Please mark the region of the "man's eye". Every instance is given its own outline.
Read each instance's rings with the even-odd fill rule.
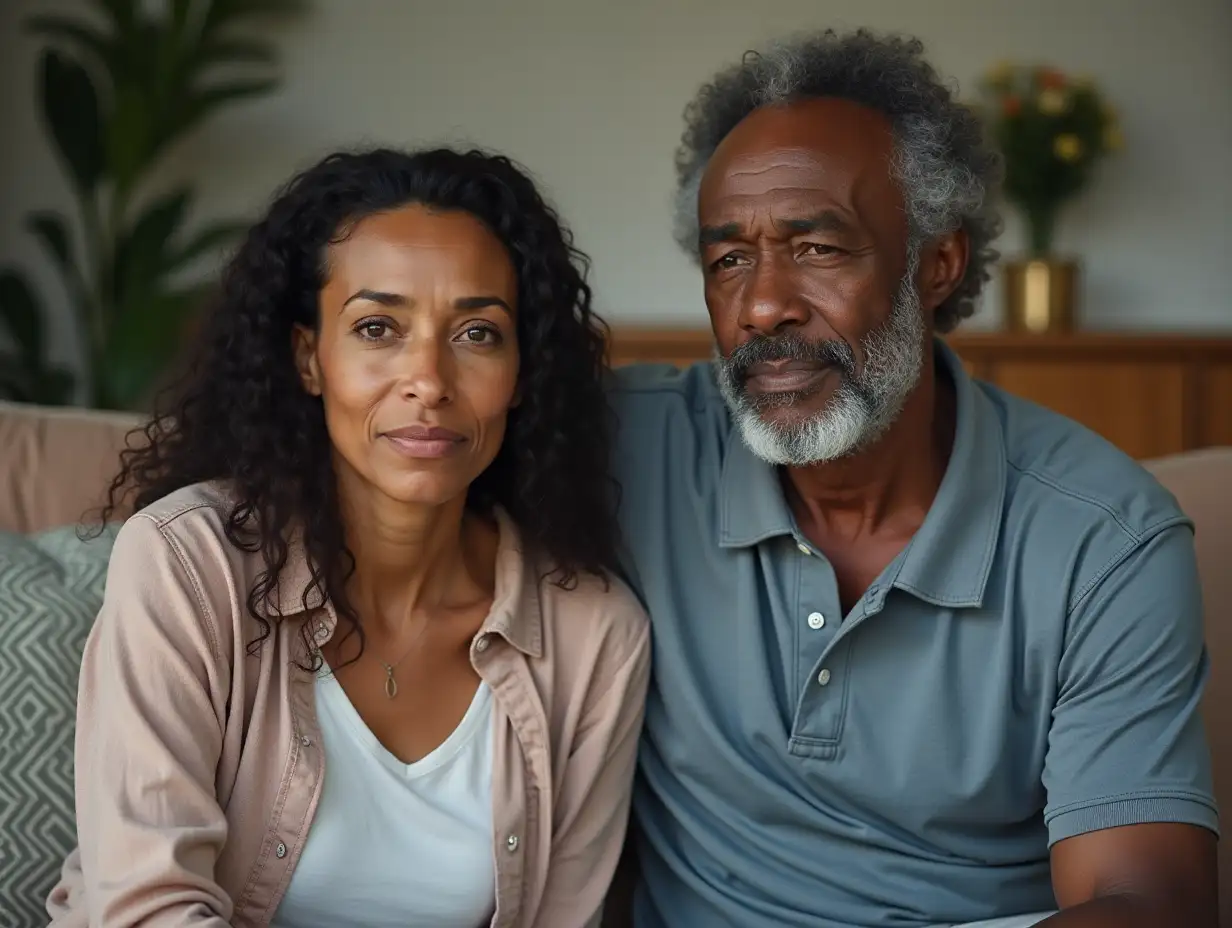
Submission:
[[[740,261],[740,256],[736,253],[728,253],[715,260],[711,265],[712,270],[723,270],[732,268],[738,266]]]
[[[803,253],[809,255],[826,256],[840,253],[842,250],[835,246],[821,243],[808,243],[803,246]]]

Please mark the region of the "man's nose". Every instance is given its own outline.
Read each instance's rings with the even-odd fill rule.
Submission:
[[[739,320],[742,328],[759,334],[770,335],[778,334],[787,329],[805,325],[810,317],[807,308],[799,298],[798,285],[794,271],[781,256],[766,254],[759,257],[752,271],[752,278],[745,294]]]

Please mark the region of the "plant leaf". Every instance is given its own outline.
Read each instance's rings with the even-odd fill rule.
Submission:
[[[220,221],[206,226],[190,238],[188,242],[176,251],[169,259],[169,270],[178,270],[196,259],[232,243],[244,235],[249,227],[246,222]]]
[[[41,58],[41,99],[43,114],[55,144],[79,191],[86,195],[94,189],[102,173],[105,163],[99,102],[97,92],[89,74],[81,64],[54,50],[45,50]]]
[[[101,62],[108,63],[112,60],[113,48],[109,37],[70,17],[57,15],[34,15],[25,20],[25,28],[31,33],[54,41],[58,40],[72,44],[80,51],[96,56]]]
[[[261,16],[277,16],[294,14],[303,11],[307,5],[303,0],[214,0],[210,4],[203,22],[203,33],[210,34],[228,27],[240,19]]]
[[[183,104],[178,114],[177,125],[181,132],[196,124],[217,109],[230,102],[262,96],[268,93],[277,86],[277,80],[272,78],[240,80],[214,85],[198,90],[191,94]]]
[[[93,0],[94,5],[100,9],[114,24],[117,31],[131,27],[137,18],[138,12],[138,6],[141,0]]]
[[[192,197],[192,191],[185,185],[154,200],[136,219],[117,244],[115,263],[115,274],[118,301],[122,304],[132,295],[157,292],[164,276],[170,269],[168,256],[171,241],[185,220]]]
[[[32,287],[22,273],[12,269],[0,270],[0,322],[15,345],[27,359],[29,364],[40,364],[44,349],[42,310]]]
[[[18,402],[34,402],[33,378],[25,357],[14,353],[0,351],[0,398]]]
[[[65,368],[57,366],[43,368],[40,372],[35,387],[35,401],[47,405],[65,405],[71,401],[76,382],[76,378],[72,372]]]
[[[176,290],[135,294],[121,306],[105,347],[99,374],[105,404],[122,409],[138,409],[149,396],[160,377],[175,357],[187,321],[202,305],[211,287],[195,286]]]
[[[79,279],[73,255],[73,250],[66,217],[60,213],[48,210],[31,213],[26,220],[27,229],[40,241],[60,271],[70,282]]]
[[[277,52],[272,43],[258,39],[214,38],[203,42],[194,53],[194,62],[200,66],[223,64],[252,64],[273,65],[277,60]]]

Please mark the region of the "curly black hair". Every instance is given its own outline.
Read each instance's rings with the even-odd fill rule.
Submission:
[[[322,594],[363,643],[363,630],[345,589],[355,561],[346,545],[322,401],[304,390],[292,357],[292,326],[318,324],[318,295],[327,277],[326,250],[365,217],[411,204],[469,214],[485,224],[506,247],[517,275],[520,404],[510,411],[504,441],[494,461],[469,488],[467,506],[478,512],[501,505],[518,525],[527,547],[544,557],[546,579],[568,589],[583,571],[606,579],[616,568],[617,538],[614,485],[608,476],[610,421],[603,388],[607,327],[592,311],[587,257],[573,246],[571,235],[525,173],[505,157],[477,150],[335,152],[296,176],[277,194],[264,218],[252,227],[225,270],[217,302],[206,317],[184,379],[159,402],[137,445],[124,452],[103,518],[129,497],[138,509],[178,489],[202,481],[227,481],[236,499],[224,529],[231,544],[262,555],[265,567],[246,600],[262,631],[248,647],[255,650],[272,630],[258,606],[275,590],[288,559],[290,537],[298,531],[312,572],[301,603]]]
[[[970,255],[963,281],[936,310],[935,328],[946,333],[974,312],[976,300],[998,255],[991,245],[1003,227],[995,203],[1004,172],[1001,156],[989,143],[981,121],[972,109],[958,101],[925,58],[920,40],[892,35],[881,36],[863,28],[846,34],[831,30],[780,40],[761,52],[750,52],[702,86],[684,112],[685,128],[675,158],[677,181],[675,228],[677,241],[691,256],[698,257],[697,197],[702,175],[719,143],[747,116],[760,107],[822,97],[844,98],[882,113],[892,125],[896,143],[893,171],[903,191],[910,224],[912,250],[936,236],[963,228],[970,239]]]

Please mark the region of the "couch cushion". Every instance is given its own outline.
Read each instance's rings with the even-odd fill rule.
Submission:
[[[30,536],[0,531],[0,892],[9,926],[46,926],[44,903],[66,854],[75,846],[73,762],[77,683],[84,642],[102,601],[108,559],[116,531],[112,527],[95,540],[82,541],[72,526]]]
[[[144,421],[137,415],[70,408],[51,408],[0,402],[0,531],[33,532],[75,523],[104,501],[105,492],[119,469],[119,451],[124,447],[126,434]]]

